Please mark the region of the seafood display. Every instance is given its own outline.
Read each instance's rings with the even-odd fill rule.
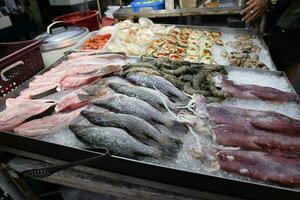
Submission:
[[[124,52],[130,56],[145,56],[157,58],[168,58],[177,61],[187,61],[199,63],[210,64],[230,65],[231,66],[274,70],[275,68],[267,49],[262,44],[258,37],[252,33],[253,34],[245,33],[241,34],[228,31],[222,31],[222,28],[218,29],[213,29],[202,27],[175,26],[155,24],[150,20],[146,18],[140,18],[139,23],[134,23],[128,20],[126,20],[115,25],[118,31],[117,32],[115,40],[110,42],[108,45],[108,50],[115,52]]]
[[[151,61],[146,63],[142,61],[134,64],[129,64],[125,66],[125,71],[123,72],[129,80],[134,82],[137,84],[153,88],[156,88],[162,92],[167,95],[171,94],[172,96],[183,100],[187,98],[183,92],[191,95],[196,94],[200,94],[205,96],[218,97],[214,100],[221,100],[229,96],[226,92],[224,92],[215,85],[214,81],[214,77],[217,76],[221,77],[226,75],[228,73],[220,66],[215,65],[213,66],[208,66],[201,64],[191,63],[187,61],[183,61],[179,62],[163,59],[159,59]],[[143,73],[150,74],[151,76],[147,75],[143,75]],[[176,87],[180,88],[182,90],[178,90]]]
[[[223,34],[220,32],[212,32],[193,30],[190,28],[172,28],[168,34],[165,38],[158,39],[153,41],[147,49],[145,55],[157,58],[167,58],[178,61],[183,60],[193,62],[198,62],[208,64],[216,64],[213,58],[211,51],[212,45],[218,45],[223,46],[223,43],[220,37]]]
[[[251,182],[257,180],[290,186],[300,186],[300,167],[300,119],[296,114],[290,115],[275,108],[291,104],[294,110],[298,110],[299,96],[291,92],[288,87],[280,87],[264,85],[249,78],[249,83],[237,81],[232,75],[234,70],[239,69],[201,63],[163,58],[152,59],[148,58],[126,58],[124,54],[114,53],[109,54],[105,53],[79,54],[78,52],[70,54],[66,60],[33,79],[18,97],[6,99],[6,108],[0,112],[0,130],[23,136],[34,137],[45,141],[82,148],[87,147],[105,147],[114,155],[139,160],[143,162],[191,171],[196,173],[203,172],[217,176],[246,180],[242,176],[251,178]],[[226,45],[219,40],[222,34],[208,32],[203,35],[216,45]],[[246,102],[256,108],[251,109],[238,106],[228,106],[228,102],[235,103]],[[178,38],[185,37],[191,42],[190,36],[194,36],[193,30],[185,29]],[[264,110],[255,107],[255,103],[268,105]],[[119,24],[121,30],[125,30],[133,24]],[[174,27],[165,36],[176,35]],[[144,21],[143,28],[152,27],[151,23]],[[190,43],[184,52],[192,52]],[[250,51],[258,51],[257,47],[251,47]],[[277,77],[278,73],[265,71]],[[156,40],[157,45],[165,45]],[[262,79],[268,76],[261,73]],[[210,44],[202,44],[207,46],[208,51]],[[286,83],[284,79],[277,80]]]

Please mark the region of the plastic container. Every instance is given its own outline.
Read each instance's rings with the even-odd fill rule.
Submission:
[[[162,0],[158,2],[150,3],[146,3],[152,0],[135,0],[130,4],[132,7],[132,11],[135,12],[143,11],[148,10],[159,10],[164,9],[165,5],[165,4],[164,0]]]
[[[197,0],[179,0],[180,8],[193,8],[197,7]]]
[[[27,41],[7,43],[0,43],[0,97],[4,96],[17,87],[32,77],[39,72],[44,68],[41,52],[39,47],[42,43],[42,40],[31,40]]]
[[[76,26],[85,27],[89,29],[89,31],[94,31],[99,29],[98,12],[99,11],[93,10],[89,10],[85,12],[85,16],[83,17],[80,16],[80,12],[75,12],[57,17],[51,21],[54,21],[52,22],[59,21],[63,21],[68,24],[71,25]]]
[[[117,29],[113,26],[108,26],[104,27],[100,30],[91,32],[85,37],[81,40],[74,46],[72,50],[74,51],[91,52],[97,52],[105,50],[108,44],[115,39],[115,36],[117,32]],[[80,48],[85,42],[87,40],[91,37],[95,36],[96,35],[102,35],[104,34],[111,34],[111,37],[107,42],[103,48],[95,50],[83,50]]]

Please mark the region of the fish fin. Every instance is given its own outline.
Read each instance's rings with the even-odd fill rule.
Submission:
[[[30,117],[25,120],[24,122],[27,122],[37,119],[47,116],[48,116],[54,113],[55,111],[55,109],[56,105],[54,104],[55,105],[51,105],[48,109],[43,112],[36,115]]]
[[[30,99],[38,99],[48,96],[57,92],[58,92],[58,86],[56,86],[54,87],[49,89],[49,90],[42,92],[38,94],[32,95],[30,95]]]
[[[76,133],[85,128],[90,128],[94,126],[90,125],[85,125],[71,124],[70,126],[69,124],[69,128],[76,136],[77,134]]]
[[[92,96],[85,94],[77,94],[78,98],[83,101],[88,101],[90,102],[96,100],[96,99],[99,100],[103,98],[105,98],[108,93],[108,88],[104,88],[100,89],[98,90],[100,91],[96,92],[98,93]]]
[[[122,70],[122,67],[118,65],[110,65],[102,69],[98,70],[97,74],[102,75],[100,76],[104,76],[110,74],[114,72],[117,72]]]

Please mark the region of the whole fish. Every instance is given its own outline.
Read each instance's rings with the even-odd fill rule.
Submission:
[[[169,109],[176,109],[177,105],[169,100],[169,98],[165,95],[159,91],[152,89],[140,86],[128,85],[123,84],[114,82],[111,83],[109,83],[109,87],[119,93],[124,94],[128,96],[137,98],[142,100],[148,103],[158,109],[165,108],[163,101],[164,102],[165,102]]]
[[[111,96],[98,100],[94,101],[94,104],[97,106],[103,107],[119,113],[128,114],[130,114],[141,118],[147,121],[153,121],[158,122],[167,126],[168,127],[172,126],[174,124],[174,120],[172,120],[168,117],[166,117],[159,111],[155,108],[149,104],[139,99],[137,99],[133,97],[129,97],[125,95],[120,94],[116,94],[112,96]]]
[[[187,100],[188,98],[186,95],[177,88],[170,82],[159,76],[154,75],[150,75],[142,73],[139,73],[135,74],[128,74],[126,78],[131,81],[138,85],[139,85],[155,89],[157,89],[163,93],[168,96],[172,96],[177,98],[181,100]]]
[[[106,88],[107,88],[107,85],[111,83],[115,83],[116,82],[124,85],[127,84],[129,85],[130,84],[127,80],[116,76],[112,76],[112,77],[100,79],[95,81],[89,85],[82,87],[82,90],[86,92],[89,96],[95,96],[101,89]]]
[[[155,128],[151,124],[144,120],[135,116],[126,114],[119,114],[111,112],[99,113],[86,111],[82,111],[81,114],[93,124],[95,125],[122,128],[129,132],[137,138],[141,138],[141,141],[148,143],[147,142],[150,138],[157,142],[165,149],[170,152],[175,154],[175,156],[182,146],[182,142],[179,140],[171,138],[161,133]]]
[[[144,144],[140,142],[128,134],[125,130],[117,128],[111,127],[104,127],[81,125],[70,125],[69,128],[76,136],[78,138],[91,146],[98,147],[105,147],[111,152],[116,155],[134,158],[134,157],[145,156],[153,157],[157,158],[166,157],[165,152],[161,151],[157,148],[152,147]]]

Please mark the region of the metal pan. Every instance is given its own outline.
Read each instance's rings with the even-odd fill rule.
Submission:
[[[112,156],[100,165],[91,164],[87,166],[95,168],[132,176],[179,186],[205,191],[244,198],[257,199],[267,198],[278,199],[300,199],[300,189],[283,187],[264,183],[259,183],[252,181],[244,181],[231,178],[226,178],[201,172],[192,172],[175,168],[150,163],[116,156]],[[99,155],[99,153],[89,151],[82,149],[65,146],[43,141],[37,139],[26,137],[4,132],[0,132],[0,148],[1,150],[1,145],[12,148],[22,150],[26,152],[38,154],[56,159],[70,162],[87,158]],[[5,97],[16,97],[22,90],[26,88],[31,80],[30,80]],[[258,70],[262,73],[269,73],[280,76],[284,73],[279,72],[266,71]],[[67,57],[65,56],[55,63],[52,67],[53,67],[64,61]],[[4,107],[5,99],[0,100],[0,110],[5,108]],[[50,69],[45,69],[40,73],[43,73]],[[237,68],[228,68],[234,70]]]

